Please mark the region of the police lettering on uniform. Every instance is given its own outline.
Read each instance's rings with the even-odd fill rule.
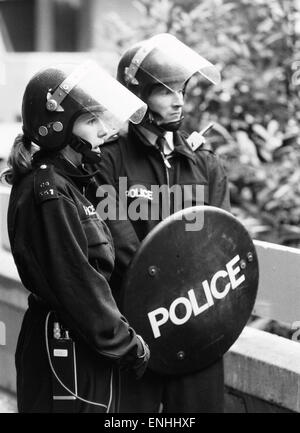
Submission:
[[[145,198],[151,200],[153,200],[153,191],[140,187],[132,187],[127,191],[126,192],[126,196],[131,198],[135,198],[140,197]]]
[[[97,162],[100,157],[99,146],[117,132],[121,124],[135,114],[134,121],[140,121],[146,107],[143,103],[92,61],[88,61],[80,65],[63,65],[50,67],[39,72],[29,81],[24,94],[22,107],[23,131],[16,139],[9,158],[9,168],[3,175],[12,186],[8,212],[8,229],[12,253],[22,282],[30,294],[28,301],[29,307],[25,314],[16,350],[18,412],[113,412],[117,410],[117,400],[119,393],[119,368],[130,369],[137,378],[143,374],[149,358],[149,351],[141,336],[137,335],[116,306],[108,281],[114,266],[114,250],[111,235],[106,225],[100,218],[93,205],[86,197],[87,192],[95,188],[92,174],[87,171],[83,164]],[[115,95],[115,100],[111,101],[110,92]]]

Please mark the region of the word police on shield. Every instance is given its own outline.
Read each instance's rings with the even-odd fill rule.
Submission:
[[[180,211],[160,223],[156,227],[145,239],[131,264],[124,282],[124,306],[125,314],[132,326],[145,338],[151,349],[150,368],[164,374],[185,374],[204,368],[215,361],[226,352],[238,337],[249,319],[255,301],[258,284],[258,262],[254,245],[248,233],[241,223],[229,213],[218,208],[206,206],[197,206]],[[198,231],[185,231],[186,221],[194,212],[203,214],[204,228]]]

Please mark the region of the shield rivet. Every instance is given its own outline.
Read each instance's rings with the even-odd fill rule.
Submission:
[[[248,252],[247,257],[248,262],[252,262],[253,260],[253,254],[250,252]]]
[[[177,353],[177,357],[179,360],[183,360],[185,357],[185,352],[184,351],[180,351]]]
[[[240,263],[240,267],[241,269],[245,269],[246,267],[246,261],[245,260],[241,260]]]
[[[148,269],[148,271],[149,275],[153,277],[154,276],[157,274],[158,270],[156,266],[150,266]]]

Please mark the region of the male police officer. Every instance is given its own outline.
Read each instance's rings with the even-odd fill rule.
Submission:
[[[212,64],[169,34],[162,34],[136,44],[126,51],[119,62],[117,79],[148,104],[148,112],[139,126],[129,125],[128,132],[120,136],[117,142],[104,145],[99,178],[100,185],[112,185],[117,191],[117,209],[115,215],[107,222],[114,238],[116,253],[116,266],[111,282],[116,298],[122,309],[122,298],[121,283],[123,275],[142,240],[157,223],[178,209],[178,201],[182,207],[200,204],[206,204],[230,210],[229,192],[225,173],[217,157],[213,152],[200,148],[194,152],[179,128],[183,120],[184,93],[185,87],[189,79],[198,72],[206,79],[215,84],[219,81],[219,73]],[[120,408],[120,412],[157,412],[161,410],[165,412],[221,412],[223,408],[223,363],[220,359],[203,370],[189,375],[177,376],[162,376],[149,370],[141,381],[133,381],[127,373],[123,375]],[[155,186],[161,187],[162,195],[157,196]],[[197,195],[197,185],[201,185],[203,194]],[[125,206],[127,212],[126,219],[122,214]],[[178,190],[186,193],[178,197]],[[99,190],[97,195],[105,195]]]

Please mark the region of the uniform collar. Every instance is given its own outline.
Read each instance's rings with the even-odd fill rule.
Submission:
[[[174,150],[174,137],[173,132],[169,131],[168,130],[164,136],[165,140],[166,138],[165,154],[167,155],[173,152]]]
[[[145,127],[138,126],[134,126],[131,124],[129,124],[128,136],[135,142],[139,141],[138,146],[141,142],[147,149],[153,149],[155,144],[158,137],[157,135],[150,131],[146,130],[148,134],[144,134]],[[185,133],[180,134],[176,131],[172,133],[173,137],[173,143],[170,143],[169,135],[165,136],[167,141],[171,149],[172,144],[174,153],[179,153],[190,159],[196,164],[196,157],[194,153],[189,146],[184,137]]]
[[[181,154],[192,160],[195,164],[196,162],[196,156],[195,154],[190,147],[186,140],[187,137],[185,136],[186,134],[183,136],[176,132],[174,134],[174,148],[176,152]]]
[[[158,136],[153,132],[141,125],[140,124],[137,128],[147,140],[148,142],[154,146],[156,145],[157,140]],[[163,135],[163,136],[166,140],[166,154],[167,154],[171,153],[174,149],[173,133],[170,131],[166,131]]]

